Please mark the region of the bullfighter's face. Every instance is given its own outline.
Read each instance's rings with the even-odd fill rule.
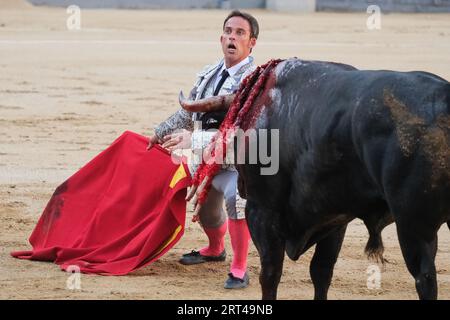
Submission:
[[[237,64],[250,55],[251,49],[256,45],[256,39],[251,36],[251,29],[248,21],[241,17],[231,17],[226,23],[224,27],[223,33],[220,39],[224,56],[226,67],[229,68]]]

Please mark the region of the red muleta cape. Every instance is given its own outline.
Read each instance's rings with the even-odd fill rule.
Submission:
[[[55,190],[29,240],[34,250],[28,251],[11,252],[12,257],[24,259],[52,261],[65,270],[74,265],[79,267],[81,272],[109,275],[124,275],[157,260],[178,242],[184,232],[186,209],[186,189],[190,184],[189,171],[185,163],[174,163],[169,153],[157,145],[146,151],[149,138],[127,131],[103,151]]]

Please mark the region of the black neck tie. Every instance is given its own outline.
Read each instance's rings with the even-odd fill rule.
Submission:
[[[225,69],[224,69],[221,74],[221,78],[219,82],[216,87],[213,95],[216,96],[217,96],[223,84],[228,77],[229,75],[228,71]]]

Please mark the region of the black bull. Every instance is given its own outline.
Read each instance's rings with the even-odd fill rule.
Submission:
[[[437,232],[441,225],[450,220],[450,83],[434,74],[422,72],[362,71],[347,65],[289,59],[279,64],[275,70],[275,83],[270,92],[271,99],[257,122],[256,129],[279,129],[279,171],[274,175],[261,175],[259,164],[238,164],[240,193],[247,199],[246,215],[251,236],[260,256],[261,266],[260,281],[263,299],[275,299],[281,275],[285,251],[291,260],[296,260],[315,243],[315,252],[310,265],[310,273],[314,286],[316,299],[326,299],[334,268],[344,237],[348,223],[356,218],[363,219],[370,236],[366,248],[366,254],[382,259],[383,246],[380,233],[387,224],[395,222],[402,253],[409,271],[414,278],[419,299],[437,299],[436,271],[434,262],[437,249]]]

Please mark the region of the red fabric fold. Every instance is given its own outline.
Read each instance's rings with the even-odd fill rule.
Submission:
[[[55,190],[29,240],[34,250],[11,252],[12,256],[22,259],[52,261],[60,266],[64,270],[73,265],[78,266],[83,273],[95,273],[109,275],[124,275],[157,260],[178,242],[184,232],[186,209],[185,195],[191,179],[186,163],[175,163],[167,151],[156,145],[147,151],[148,138],[128,131],[118,138],[105,150],[98,155]]]

